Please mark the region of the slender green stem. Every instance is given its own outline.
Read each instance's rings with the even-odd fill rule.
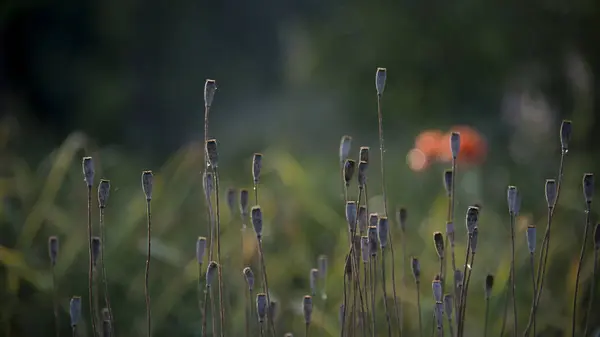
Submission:
[[[225,315],[224,298],[222,269],[221,258],[220,222],[220,213],[219,190],[219,176],[217,167],[214,168],[215,179],[215,183],[216,215],[216,227],[217,249],[218,278],[219,293],[220,315],[220,336],[223,337],[225,328]]]
[[[78,327],[74,326],[72,328],[72,336],[74,337],[78,337],[78,333],[77,328]]]
[[[94,276],[93,277],[94,283],[93,287],[94,299],[94,309],[96,316],[96,322],[101,322],[99,304],[99,299],[98,290],[99,287],[98,282],[98,272],[96,268],[96,266],[94,266],[93,272]],[[98,324],[96,333],[101,336],[102,325]]]
[[[266,266],[264,258],[264,252],[261,237],[257,237],[259,251],[261,268],[262,272],[263,280],[264,291],[267,297],[267,312],[268,320],[270,324],[274,337],[276,334],[275,328],[272,315],[270,308],[271,303],[267,275]]]
[[[388,336],[392,337],[391,336],[391,322],[390,315],[387,303],[387,298],[386,279],[385,268],[386,270],[385,261],[385,250],[383,246],[381,250],[382,260],[382,283],[383,297],[384,307],[388,329]]]
[[[204,308],[202,318],[202,335],[203,337],[207,337],[208,336],[207,325],[207,316],[208,308],[209,296],[210,285],[207,284],[205,289],[204,292]]]
[[[508,288],[511,283],[512,273],[512,266],[510,269],[509,277],[508,281],[506,285],[506,292],[504,302],[504,310],[502,322],[501,327],[500,337],[503,337],[506,328],[506,324],[508,316],[508,305],[510,294]]]
[[[255,317],[254,312],[254,306],[252,302],[252,300],[254,297],[253,290],[251,289],[249,289],[249,296],[250,322],[253,322],[252,318],[254,318]],[[250,323],[249,326],[250,326],[250,330],[254,330],[253,327],[253,325],[254,327],[256,322],[254,320],[254,323]]]
[[[535,270],[535,259],[533,251],[530,255],[530,265],[532,281],[533,298],[535,301],[535,296],[537,291],[536,287]],[[537,335],[536,334],[536,319],[534,315],[533,317],[533,336]]]
[[[586,218],[584,232],[583,241],[580,254],[575,283],[575,287],[573,299],[572,327],[571,331],[573,337],[575,336],[576,322],[577,301],[579,286],[580,276],[584,258],[585,252],[585,247],[587,242],[588,230],[590,226],[591,219],[590,218],[591,209],[591,205],[592,204],[588,203],[585,213],[586,213]]]
[[[341,323],[341,337],[344,337],[345,328],[346,324],[346,317],[348,300],[347,297],[347,288],[346,279],[347,275],[344,269],[343,286],[343,309]]]
[[[202,292],[202,282],[201,284],[202,276],[202,263],[198,263],[198,271],[197,290],[198,304],[201,315],[201,321],[204,321],[205,311],[203,311]],[[201,331],[204,332],[204,331],[205,330]]]
[[[516,299],[516,284],[515,253],[515,214],[511,212],[510,217],[511,242],[511,267],[513,276],[511,279],[511,286],[513,310],[513,336],[517,336],[518,330],[518,319]]]
[[[489,314],[489,302],[490,302],[489,298],[486,298],[485,301],[485,310],[484,327],[484,331],[483,336],[486,337],[487,337],[488,326]]]
[[[418,280],[416,283],[417,304],[418,316],[418,320],[419,336],[423,337],[422,320],[422,315],[420,295],[420,283]]]
[[[101,248],[102,277],[102,281],[104,285],[104,297],[105,301],[109,314],[110,326],[111,332],[111,336],[115,336],[114,329],[114,319],[109,294],[108,288],[108,284],[105,260],[104,256],[106,236],[105,221],[105,208],[101,206],[100,211],[100,218],[101,242],[102,247]]]
[[[264,322],[260,322],[259,327],[260,325],[259,331],[260,329],[260,337],[264,337]]]
[[[53,300],[53,308],[55,323],[55,329],[56,337],[60,337],[60,324],[58,308],[58,295],[56,279],[56,275],[54,266],[52,266],[52,270]]]
[[[306,323],[305,326],[305,332],[304,336],[307,337],[309,336],[309,328],[310,324],[308,323]]]
[[[595,248],[594,251],[593,265],[593,269],[592,280],[590,286],[590,294],[586,316],[584,325],[585,327],[583,337],[587,337],[588,333],[588,324],[590,319],[590,315],[592,312],[594,300],[597,273],[598,265],[598,252],[599,250]]]
[[[450,337],[454,337],[454,330],[453,321],[451,315],[447,315],[449,327]]]
[[[469,232],[467,242],[467,247],[465,257],[464,269],[463,274],[463,285],[458,297],[457,323],[458,327],[458,337],[462,329],[463,322],[462,311],[463,302],[462,300],[464,295],[466,282],[468,264],[469,260],[470,248],[472,236]]]
[[[95,316],[93,305],[93,267],[92,244],[92,234],[93,236],[92,227],[92,186],[90,185],[87,190],[88,204],[88,232],[89,254],[89,259],[88,282],[89,308],[90,312],[90,317],[93,335],[94,337],[97,331],[96,324]]]
[[[461,320],[459,336],[462,336],[464,333],[464,327],[466,320],[466,311],[468,294],[468,290],[472,273],[472,269],[474,264],[474,261],[475,253],[471,253],[471,267],[468,271],[468,275],[466,276],[464,285],[463,289],[464,289],[461,301],[461,315],[460,313]]]
[[[370,287],[371,293],[370,297],[371,301],[371,313],[372,337],[375,337],[376,333],[376,313],[375,298],[376,280],[374,276],[376,268],[376,259],[375,255],[370,257],[369,269]]]
[[[407,287],[406,280],[406,267],[408,263],[407,260],[406,234],[406,233],[403,229],[401,237],[402,253],[402,274],[401,272],[403,290],[406,291]],[[403,302],[401,299],[400,304],[400,334],[402,337],[403,331],[403,327],[404,309]]]
[[[246,298],[246,302],[244,312],[245,310],[245,335],[246,337],[250,337],[250,314],[252,305],[251,298],[253,297],[250,297],[251,292],[250,288],[245,290]]]
[[[211,286],[209,289],[209,293],[211,305],[212,328],[212,337],[216,337],[217,335],[216,313],[216,307],[215,303],[213,290]]]
[[[147,336],[149,337],[152,335],[151,324],[151,308],[150,304],[149,283],[150,262],[151,254],[151,200],[147,200],[147,246],[145,270],[145,278],[144,276],[145,283],[144,287],[145,295],[146,306],[147,326]]]

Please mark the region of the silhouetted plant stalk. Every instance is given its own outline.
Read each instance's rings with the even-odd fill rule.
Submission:
[[[537,282],[537,292],[530,313],[529,321],[523,336],[528,336],[532,324],[533,318],[536,314],[538,305],[542,295],[545,277],[550,240],[551,227],[555,209],[559,200],[564,170],[564,163],[567,155],[572,134],[572,125],[570,120],[563,120],[560,130],[561,154],[558,173],[556,180],[551,179],[546,182],[546,198],[548,206],[547,225],[541,247],[536,278]]]
[[[79,323],[81,319],[81,297],[77,296],[71,297],[69,309],[72,332],[73,337],[74,337],[78,336],[78,332],[77,328]]]
[[[489,312],[489,305],[492,291],[494,283],[494,279],[493,275],[489,274],[486,276],[484,288],[485,308],[484,329],[483,337],[487,337],[488,326]]]
[[[309,329],[311,321],[312,313],[313,310],[312,297],[308,295],[306,295],[303,300],[303,311],[305,323],[305,337],[309,337]]]
[[[402,263],[402,269],[401,274],[403,289],[407,289],[406,276],[406,267],[408,264],[407,255],[406,234],[407,212],[406,208],[400,207],[397,211],[397,222],[401,232],[401,236],[402,256],[401,255]],[[403,325],[404,309],[403,305],[404,301],[401,300],[399,308],[400,314],[400,336],[403,332]]]
[[[260,266],[262,271],[264,294],[265,292],[267,299],[267,303],[271,303],[267,275],[266,266],[264,258],[264,252],[262,244],[262,239],[263,217],[261,208],[258,205],[253,207],[252,206],[251,215],[253,225],[256,235],[258,246],[260,262]],[[274,323],[272,317],[268,317],[273,334],[276,335]],[[267,315],[270,316],[270,310],[267,310]],[[257,178],[255,178],[255,185],[257,185]],[[266,303],[265,306],[269,306]]]
[[[361,236],[361,255],[363,267],[363,282],[364,286],[365,308],[366,313],[371,312],[369,308],[368,273],[368,267],[370,254],[369,247],[369,240],[368,236]],[[369,323],[363,320],[363,335],[367,336],[364,331],[364,327]]]
[[[468,271],[463,289],[463,297],[461,301],[461,320],[460,331],[459,335],[462,336],[464,333],[464,328],[466,320],[466,311],[468,294],[468,290],[472,273],[472,270],[474,263],[475,256],[477,248],[478,238],[478,227],[476,226],[473,230],[471,234],[470,245],[471,256],[470,263],[470,267],[467,269]]]
[[[443,336],[443,305],[442,298],[443,292],[441,280],[437,276],[432,282],[432,290],[434,301],[434,315],[436,330],[438,336]],[[441,238],[441,232],[440,235]]]
[[[57,261],[59,250],[59,239],[55,236],[50,236],[48,240],[48,249],[50,261],[52,276],[52,291],[53,303],[54,321],[56,337],[59,337],[60,327],[60,323],[58,309],[58,293],[57,288],[55,266]]]
[[[108,281],[104,254],[106,237],[105,218],[105,213],[110,191],[110,180],[101,179],[98,188],[99,215],[100,233],[100,237],[102,245],[100,251],[101,256],[100,256],[102,267],[102,281],[104,285],[104,296],[105,304],[108,310],[109,316],[109,327],[111,330],[111,335],[114,335],[114,321],[108,288]]]
[[[341,313],[340,312],[341,317],[340,321],[341,327],[341,337],[345,336],[344,332],[346,327],[346,314],[347,310],[346,309],[348,305],[348,285],[351,281],[350,280],[352,271],[351,270],[351,266],[349,258],[349,255],[346,255],[344,271],[343,286],[343,301],[342,305],[343,309]]]
[[[586,173],[583,177],[583,192],[586,205],[585,212],[585,223],[583,239],[577,270],[575,283],[575,287],[573,299],[572,326],[572,336],[575,336],[576,323],[577,301],[579,286],[580,277],[582,265],[583,263],[589,228],[591,227],[591,207],[594,189],[594,176],[590,173]]]
[[[518,329],[516,295],[516,291],[515,248],[515,227],[516,217],[519,212],[520,205],[519,204],[519,197],[517,188],[514,186],[509,186],[507,192],[507,200],[508,204],[510,221],[511,243],[511,295],[513,307],[513,336],[517,336]]]
[[[214,174],[208,171],[208,165],[205,169],[203,176],[203,188],[207,207],[208,225],[208,233],[209,237],[208,244],[208,260],[213,262],[214,243],[215,233],[216,231],[214,218],[214,210],[212,202],[212,198],[213,192],[215,188],[215,183]],[[205,302],[208,300],[211,304],[211,310],[215,308],[214,302],[214,298],[212,294],[205,293]],[[212,317],[213,329],[215,325],[214,322],[215,318],[213,313]],[[205,314],[206,316],[206,309]]]
[[[142,174],[142,187],[146,198],[147,224],[147,246],[145,270],[145,274],[144,281],[145,279],[144,289],[146,305],[147,327],[147,336],[149,337],[152,335],[151,324],[151,307],[149,289],[149,276],[150,270],[151,248],[151,226],[152,222],[151,211],[151,205],[153,186],[153,175],[152,171],[144,171]]]
[[[246,296],[247,302],[245,310],[246,314],[246,336],[248,337],[251,335],[250,330],[251,330],[250,325],[250,317],[252,317],[253,312],[252,307],[253,290],[255,281],[254,274],[250,267],[245,267],[243,272],[247,287]]]
[[[92,247],[92,237],[93,233],[92,228],[92,189],[95,172],[92,157],[83,157],[82,164],[84,178],[87,188],[87,205],[88,209],[87,214],[87,219],[89,254],[88,287],[90,318],[93,333],[95,334],[97,330],[96,328],[95,315],[93,305],[93,280]]]
[[[467,240],[467,247],[465,255],[464,270],[461,276],[463,279],[461,280],[462,286],[459,292],[457,309],[457,330],[458,328],[457,335],[461,336],[462,327],[464,318],[462,314],[462,310],[464,303],[464,298],[466,287],[466,282],[467,274],[469,266],[469,258],[471,251],[471,242],[474,231],[478,224],[479,208],[475,206],[470,206],[467,211],[466,218],[466,225],[468,237]],[[455,280],[458,275],[459,274],[455,273]]]
[[[422,321],[420,293],[420,276],[421,272],[420,263],[416,257],[411,257],[411,263],[412,273],[414,278],[416,287],[417,303],[418,318],[419,336],[423,336],[422,325]]]
[[[100,238],[96,236],[92,237],[93,274],[93,289],[94,311],[96,315],[96,322],[101,322],[100,312],[99,305],[99,298],[98,291],[99,293],[98,276],[98,261],[100,254],[102,244]],[[97,326],[98,330],[93,333],[100,335],[101,326]]]
[[[376,300],[377,278],[376,279],[377,271],[377,254],[379,245],[378,241],[377,230],[376,226],[370,225],[374,222],[376,223],[378,218],[377,214],[371,214],[369,218],[369,223],[368,232],[370,259],[369,267],[371,294],[371,313],[372,337],[376,336]]]
[[[536,239],[536,227],[532,225],[529,225],[526,232],[527,245],[528,247],[531,273],[532,281],[532,286],[533,300],[535,300],[536,289],[535,270],[535,260],[534,255],[535,257]],[[536,321],[534,316],[533,321],[533,335],[536,336]]]
[[[386,275],[385,273],[386,269],[385,257],[386,249],[388,242],[388,238],[389,230],[388,221],[387,217],[380,217],[379,220],[377,230],[378,228],[379,241],[381,250],[382,280],[382,284],[383,298],[384,307],[388,329],[388,336],[391,336],[391,323],[390,314],[387,303]]]
[[[202,280],[202,269],[204,257],[206,251],[206,247],[207,241],[205,237],[198,237],[196,244],[196,258],[198,267],[197,272],[198,279],[197,282],[197,293],[199,309],[201,314],[201,322],[206,314],[207,313],[203,309],[202,294],[203,292],[201,280]]]
[[[590,315],[592,312],[594,301],[597,275],[598,271],[598,263],[600,247],[600,224],[596,224],[593,235],[594,245],[593,268],[592,278],[590,284],[590,293],[587,311],[586,312],[584,327],[584,332],[583,336],[586,337],[588,334],[588,326],[590,319]]]
[[[456,184],[455,184],[457,172],[457,159],[460,152],[460,133],[456,132],[452,132],[450,138],[450,146],[452,157],[452,167],[450,172],[446,171],[444,175],[444,182],[448,195],[449,200],[448,219],[447,217],[446,232],[447,240],[450,241],[452,265],[454,276],[457,275],[456,269],[455,246],[454,216]],[[454,277],[454,284],[453,289],[456,297],[454,303],[454,308],[457,315],[459,314],[458,308],[460,304],[460,295],[458,291],[458,280]],[[442,279],[445,280],[445,274]]]

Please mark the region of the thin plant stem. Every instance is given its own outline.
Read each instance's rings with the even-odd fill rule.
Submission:
[[[55,329],[56,337],[60,337],[60,324],[58,308],[58,293],[57,289],[56,276],[55,268],[56,267],[52,266],[52,280],[53,290],[52,288],[53,294],[53,308],[55,323]]]
[[[535,299],[536,289],[535,269],[535,261],[534,252],[530,253],[530,265],[532,281],[532,287],[534,299]],[[533,320],[533,336],[537,335],[536,334],[536,319],[534,315]]]
[[[418,318],[419,336],[423,337],[422,322],[421,306],[420,293],[420,281],[416,281],[416,286],[417,302]]]
[[[579,287],[580,276],[584,258],[585,252],[585,248],[587,241],[588,234],[588,230],[590,226],[590,220],[591,222],[590,215],[591,211],[590,207],[590,203],[588,203],[585,213],[586,213],[586,218],[584,232],[583,241],[581,249],[577,271],[575,283],[575,287],[573,299],[572,327],[571,331],[573,337],[575,336],[576,322],[577,300],[578,293]]]
[[[455,185],[457,170],[457,158],[453,156],[452,159],[452,168],[451,166],[452,174],[450,193],[449,202],[448,216],[448,220],[454,224],[455,195],[455,189],[456,191]],[[450,244],[453,273],[455,276],[456,267],[456,263],[454,242]],[[459,311],[458,310],[458,306],[459,304],[457,300],[453,302],[455,312]],[[454,287],[453,287],[455,294],[458,286],[456,278],[454,281]]]
[[[216,321],[216,308],[214,299],[214,295],[212,287],[210,287],[209,290],[209,295],[211,299],[211,307],[212,327],[212,336],[215,337],[217,336],[217,325],[215,319]]]
[[[93,305],[93,267],[92,244],[92,234],[93,236],[92,227],[92,186],[90,185],[87,190],[87,194],[88,200],[87,199],[88,208],[88,232],[89,254],[89,259],[88,282],[89,308],[90,312],[90,318],[92,327],[93,335],[97,334],[96,333],[96,322],[94,310]]]
[[[105,246],[106,235],[105,224],[105,210],[102,206],[99,211],[100,215],[99,224],[100,222],[101,238],[101,250],[102,276],[102,281],[104,285],[104,297],[105,301],[109,314],[111,334],[113,336],[115,336],[114,331],[114,319],[112,311],[112,308],[109,296],[107,276],[104,254]]]
[[[460,337],[460,332],[462,325],[463,318],[461,314],[462,312],[462,305],[463,305],[462,301],[465,289],[467,273],[468,264],[469,260],[470,248],[472,235],[469,232],[467,242],[467,250],[466,250],[464,267],[463,276],[463,287],[459,293],[458,300],[457,320],[458,330],[458,334]]]
[[[390,315],[387,303],[387,298],[386,279],[385,268],[386,270],[385,261],[385,250],[382,246],[381,252],[382,258],[382,283],[383,297],[384,307],[388,329],[388,336],[392,337],[391,336],[391,322]]]
[[[251,290],[246,288],[245,292],[246,296],[245,313],[245,335],[246,337],[250,337],[250,313],[252,304],[251,303]]]
[[[274,323],[270,308],[271,303],[267,275],[266,266],[264,258],[264,252],[261,238],[257,236],[260,259],[260,261],[263,279],[264,291],[267,297],[268,308],[267,315],[274,337],[276,334]]]
[[[347,302],[348,304],[347,297],[346,274],[344,270],[343,285],[343,308],[341,324],[341,337],[345,337],[344,336],[346,322]]]
[[[586,316],[584,325],[585,327],[583,337],[587,337],[588,333],[588,324],[590,319],[590,315],[592,312],[594,300],[597,273],[598,265],[598,249],[595,248],[594,251],[593,265],[593,269],[592,280],[590,286],[590,294]]]
[[[220,233],[220,214],[219,191],[219,177],[218,170],[215,166],[214,170],[215,178],[215,187],[216,209],[216,227],[217,249],[218,278],[218,284],[220,311],[220,336],[223,337],[224,336],[225,322],[225,316],[223,283],[221,257],[220,250],[221,252]]]
[[[517,336],[518,330],[518,319],[516,299],[516,280],[515,257],[515,214],[511,211],[510,218],[511,242],[511,268],[512,270],[511,287],[513,310],[513,336]]]
[[[198,263],[198,275],[197,290],[198,304],[201,315],[201,319],[203,323],[205,321],[206,309],[203,310],[202,293],[202,282],[201,284],[202,276],[202,263]],[[204,330],[201,331],[204,333]]]
[[[472,269],[474,264],[475,253],[471,253],[471,267],[468,271],[468,274],[465,279],[465,283],[463,289],[464,289],[461,301],[461,311],[460,318],[461,316],[460,326],[459,330],[460,328],[459,336],[462,336],[464,332],[464,327],[466,319],[466,308],[467,304],[468,290],[472,273]]]
[[[376,256],[372,256],[371,285],[372,295],[371,293],[372,309],[372,323],[373,329],[372,333],[374,337],[376,334],[376,309],[377,279],[376,274],[377,276],[377,258]]]
[[[72,336],[74,337],[78,337],[78,333],[77,328],[78,327],[74,326],[72,328]]]
[[[504,302],[504,310],[502,322],[501,327],[500,337],[503,337],[506,328],[506,324],[508,316],[508,305],[510,294],[508,287],[511,283],[512,273],[512,267],[511,267],[508,281],[506,285],[506,292]]]
[[[209,299],[208,297],[210,284],[209,286],[208,283],[204,291],[204,308],[202,318],[202,335],[203,337],[207,337],[208,336],[207,327],[207,321],[208,303]]]
[[[367,267],[367,263],[363,263],[363,279],[364,287],[365,307],[365,311],[366,313],[370,312],[369,309],[369,292],[368,290],[370,285],[367,282],[369,278],[368,276],[369,270]],[[367,316],[365,313],[363,320],[363,328],[369,324],[366,320]],[[363,329],[363,335],[366,337],[366,334]]]
[[[394,309],[397,323],[399,327],[401,327],[400,316],[401,314],[399,310],[398,301],[398,297],[396,291],[395,268],[395,255],[393,245],[393,239],[392,230],[393,226],[388,229],[388,231],[391,256],[391,273],[392,287],[394,302]]]
[[[401,241],[402,249],[402,271],[401,275],[402,279],[402,283],[404,291],[406,291],[407,287],[406,282],[406,273],[407,257],[406,236],[406,232],[402,231]],[[403,333],[403,323],[404,311],[403,302],[401,299],[400,304],[400,335],[404,334]]]
[[[144,288],[145,296],[146,307],[147,325],[147,336],[149,337],[152,335],[151,324],[151,309],[150,305],[149,282],[150,263],[151,253],[151,200],[147,200],[147,249],[144,280],[145,280]]]
[[[93,274],[94,283],[93,287],[94,297],[94,308],[96,316],[96,321],[99,322],[101,321],[100,315],[99,302],[98,287],[99,289],[98,280],[98,272],[96,268],[97,267],[94,267]],[[94,332],[101,336],[101,326],[97,324],[97,327],[98,331]]]
[[[260,329],[260,337],[264,337],[264,322],[260,322],[259,327],[260,325],[259,331]]]
[[[451,315],[448,315],[447,314],[449,327],[450,337],[454,337],[454,330],[453,321],[451,317]]]
[[[489,305],[490,299],[486,297],[485,302],[485,310],[484,327],[484,331],[483,336],[486,337],[487,337],[488,326],[489,314]]]
[[[309,328],[310,324],[308,323],[306,323],[305,326],[305,332],[304,336],[307,337],[309,336]]]
[[[249,289],[249,305],[250,319],[253,317],[255,317],[254,312],[254,304],[253,306],[252,300],[254,297],[254,295],[252,289]],[[249,326],[250,330],[254,330],[253,327],[256,324],[250,323],[253,321],[251,319],[250,321]]]

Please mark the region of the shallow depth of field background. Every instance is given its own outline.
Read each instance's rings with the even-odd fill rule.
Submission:
[[[414,143],[424,131],[435,130],[443,134],[458,126],[468,126],[477,133],[476,157],[458,168],[456,221],[459,257],[464,254],[464,215],[468,205],[482,204],[479,249],[474,267],[467,316],[467,336],[479,336],[483,325],[483,280],[488,272],[497,276],[491,306],[491,332],[498,334],[510,258],[506,186],[518,185],[523,203],[517,229],[518,308],[521,328],[525,325],[531,299],[530,273],[524,229],[536,223],[540,239],[545,225],[544,181],[557,174],[559,155],[558,129],[563,118],[573,119],[574,134],[551,244],[549,269],[537,327],[542,336],[560,336],[570,328],[572,292],[584,221],[581,179],[584,172],[599,172],[597,135],[600,100],[600,4],[590,0],[562,1],[347,1],[149,1],[127,0],[85,1],[4,0],[0,6],[0,336],[50,336],[53,328],[51,281],[46,242],[49,235],[59,235],[61,248],[57,269],[63,331],[68,335],[68,299],[73,295],[87,296],[86,192],[81,170],[81,156],[90,155],[96,160],[97,178],[110,178],[112,187],[107,214],[106,264],[118,337],[145,335],[143,280],[145,245],[145,203],[140,182],[141,170],[152,169],[156,174],[151,285],[154,336],[200,336],[200,320],[196,292],[197,267],[194,259],[195,237],[207,234],[201,179],[203,163],[203,80],[213,77],[219,86],[210,118],[210,135],[219,141],[223,195],[227,187],[251,188],[251,153],[264,152],[264,171],[260,194],[265,216],[265,252],[271,290],[278,303],[277,331],[302,333],[301,298],[309,292],[308,276],[319,254],[329,255],[328,301],[315,300],[314,336],[339,336],[337,309],[342,300],[342,263],[347,245],[337,147],[342,135],[352,135],[354,158],[362,145],[371,147],[369,209],[382,212],[374,78],[376,67],[388,67],[388,80],[383,102],[387,178],[390,210],[401,204],[409,209],[408,253],[422,258],[424,324],[430,332],[432,299],[429,283],[437,269],[431,232],[444,230],[446,205],[441,173],[449,166],[432,155],[422,168],[414,165],[431,147]],[[246,251],[240,252],[241,224],[237,213],[232,217],[222,202],[223,261],[229,337],[244,333],[242,260],[252,264],[257,256],[251,229],[246,233]],[[400,284],[402,264],[397,262],[398,291],[405,303],[406,329],[416,335],[416,298],[410,270],[406,269],[407,289]],[[580,308],[587,307],[593,252],[590,244],[583,272]],[[599,329],[598,314],[591,321]]]

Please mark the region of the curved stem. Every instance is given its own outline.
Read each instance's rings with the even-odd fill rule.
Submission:
[[[224,336],[225,322],[225,316],[224,299],[222,268],[221,259],[220,224],[220,213],[219,190],[219,178],[218,169],[216,166],[214,169],[215,180],[216,218],[216,227],[217,249],[218,278],[219,293],[220,315],[220,336],[223,337]]]
[[[209,290],[209,293],[211,305],[212,328],[212,337],[216,337],[217,335],[217,325],[215,320],[216,314],[215,315],[216,311],[215,304],[214,295],[212,287],[211,287],[207,290]]]
[[[581,249],[577,271],[576,277],[574,294],[573,299],[572,327],[571,331],[573,337],[575,336],[576,322],[577,300],[578,293],[579,287],[580,276],[584,258],[586,242],[587,242],[588,230],[590,226],[590,215],[591,211],[589,202],[586,209],[586,219],[584,231],[583,241]]]
[[[462,305],[461,308],[461,323],[459,336],[462,336],[464,333],[464,327],[466,319],[466,311],[468,294],[468,290],[472,273],[474,262],[475,253],[471,253],[471,267],[468,271],[468,275],[465,280],[466,281],[464,287],[463,297],[461,300]]]
[[[201,309],[203,309],[202,304],[203,306],[202,299],[202,288],[201,284],[202,268],[202,263],[198,263],[198,276],[197,289],[198,305],[201,315],[201,320],[204,321],[203,316],[204,318],[205,312]]]
[[[347,302],[348,304],[347,297],[346,274],[345,271],[344,270],[343,283],[343,309],[341,323],[341,337],[345,337],[344,336],[346,322]]]

